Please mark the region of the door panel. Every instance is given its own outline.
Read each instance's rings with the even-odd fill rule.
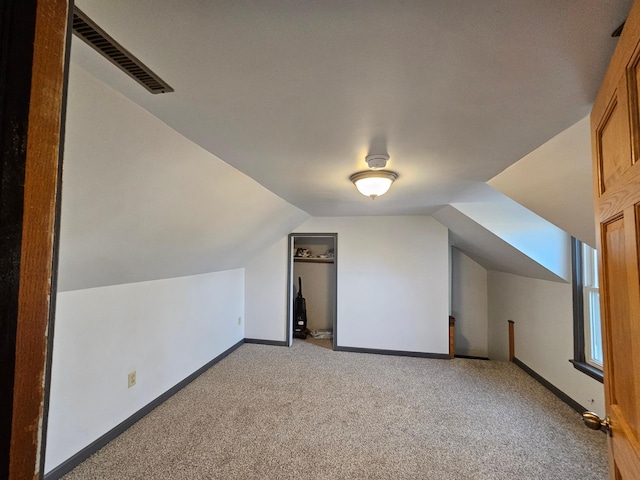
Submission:
[[[631,125],[632,143],[632,163],[637,163],[640,156],[640,135],[638,135],[640,129],[640,44],[636,46],[627,67],[628,96],[629,110],[629,117]]]
[[[610,425],[609,449],[611,478],[623,480],[640,479],[640,445],[639,441],[640,411],[640,279],[639,271],[640,205],[640,162],[636,161],[640,153],[640,0],[636,0],[633,6],[593,107],[591,119],[596,226],[600,269],[602,329],[604,350],[604,378],[606,407]]]
[[[631,164],[630,144],[628,134],[628,120],[626,95],[623,81],[621,80],[622,88],[618,87],[613,93],[602,118],[595,132],[597,144],[598,157],[598,176],[600,180],[600,193],[604,193],[627,171]]]
[[[637,432],[637,415],[635,401],[635,381],[634,366],[626,355],[632,350],[631,323],[628,289],[625,243],[625,217],[621,217],[603,226],[602,244],[603,258],[603,291],[606,298],[605,316],[611,319],[617,319],[615,324],[616,328],[611,329],[611,323],[607,324],[607,336],[615,347],[611,349],[608,359],[609,371],[610,405],[618,405],[626,414],[624,420],[633,432]]]
[[[640,467],[638,463],[638,457],[640,454],[640,445],[638,445],[637,437],[628,429],[624,422],[624,416],[623,409],[614,405],[609,412],[609,417],[612,425],[615,425],[610,441],[610,449],[613,455],[615,468],[618,476],[613,478],[619,478],[625,480],[629,480],[640,479]]]

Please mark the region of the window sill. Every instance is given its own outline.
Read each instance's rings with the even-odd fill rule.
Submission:
[[[593,378],[603,384],[603,372],[595,367],[592,366],[584,362],[573,360],[569,360],[577,370],[578,370]]]

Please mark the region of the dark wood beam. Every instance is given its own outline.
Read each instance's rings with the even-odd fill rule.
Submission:
[[[56,277],[56,259],[62,136],[64,121],[64,97],[67,73],[67,28],[70,0],[4,0],[0,8],[0,149],[2,156],[0,168],[0,405],[0,477],[12,480],[40,478],[43,472],[44,437],[46,429],[48,347],[52,332]]]
[[[0,150],[1,154],[0,171],[0,406],[0,478],[8,478],[13,404],[13,388],[15,368],[15,342],[18,314],[18,292],[19,286],[26,147],[30,91],[36,4],[35,0],[2,2],[0,23]]]

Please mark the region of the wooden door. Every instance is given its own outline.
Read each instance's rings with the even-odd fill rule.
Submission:
[[[604,378],[607,415],[610,424],[609,439],[610,477],[616,479],[640,479],[640,277],[639,273],[640,221],[640,102],[640,0],[634,4],[594,105],[591,116],[596,220],[600,268],[601,302],[605,371]]]

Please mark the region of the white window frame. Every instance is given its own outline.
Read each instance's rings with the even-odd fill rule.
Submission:
[[[570,361],[576,369],[602,383],[604,380],[601,349],[602,343],[600,339],[601,333],[598,315],[599,307],[598,278],[597,269],[598,265],[597,256],[593,249],[585,246],[581,241],[572,236],[571,243],[572,278],[573,321],[574,333],[574,356]],[[595,354],[593,348],[597,349]]]
[[[598,279],[597,251],[589,246],[583,243],[582,248],[583,270],[583,303],[585,352],[585,362],[599,369],[603,370],[603,359],[600,314],[599,286]]]

